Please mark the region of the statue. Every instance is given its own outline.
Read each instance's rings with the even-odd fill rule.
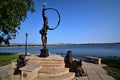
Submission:
[[[43,5],[42,15],[43,19],[44,22],[43,27],[40,31],[42,43],[43,49],[46,49],[47,39],[46,35],[47,37],[47,32],[49,28],[48,23],[48,19],[45,14],[45,5]]]
[[[46,4],[46,3],[43,4],[42,15],[44,23],[42,28],[39,32],[41,35],[41,37],[43,49],[41,49],[41,52],[40,57],[45,57],[49,56],[47,46],[47,31],[49,30],[53,30],[57,28],[60,22],[60,15],[58,11],[56,9],[52,8],[45,8]],[[50,28],[48,25],[48,19],[46,15],[45,14],[46,9],[47,10],[53,10],[57,12],[58,16],[59,19],[57,24],[54,28]]]
[[[69,50],[66,55],[64,59],[65,63],[65,67],[69,68],[70,73],[71,72],[75,72],[76,74],[76,76],[86,76],[86,75],[83,69],[82,68],[82,61],[80,60],[81,61],[73,60],[72,57],[72,51]]]
[[[23,54],[19,55],[19,58],[17,60],[17,65],[15,66],[17,66],[14,72],[14,75],[20,74],[21,76],[21,71],[19,70],[20,68],[25,66],[27,64],[27,60],[25,59],[25,55],[21,55]]]
[[[72,51],[69,50],[66,55],[64,60],[66,64],[72,64],[73,62],[72,55]]]

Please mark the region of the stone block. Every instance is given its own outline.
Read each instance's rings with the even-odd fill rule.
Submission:
[[[41,69],[42,65],[41,67],[40,63],[29,63],[24,67],[20,68],[20,69],[22,72],[21,76],[21,80],[34,80],[38,75],[38,71]]]

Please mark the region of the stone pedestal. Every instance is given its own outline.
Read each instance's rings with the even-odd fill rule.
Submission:
[[[12,80],[73,80],[75,76],[75,73],[73,73],[69,72],[69,68],[65,68],[64,58],[59,55],[49,55],[49,56],[45,58],[43,57],[39,57],[35,55],[30,55],[32,56],[26,56],[26,59],[30,59],[29,60],[27,63],[27,65],[19,69],[23,72],[22,73],[21,75],[13,75]],[[15,62],[13,62],[12,65],[13,69],[15,66]]]
[[[41,49],[40,57],[48,57],[49,55],[48,49]]]

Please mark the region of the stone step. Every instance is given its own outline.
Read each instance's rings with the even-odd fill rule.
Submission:
[[[39,76],[34,80],[73,80],[75,77],[75,73],[69,73],[59,76]]]
[[[59,55],[49,55],[49,57],[44,58],[36,56],[37,55],[33,55],[29,56],[26,56],[26,59],[30,60],[28,61],[41,62],[46,62],[60,64],[64,64],[64,58]]]
[[[39,76],[59,76],[69,73],[69,68],[59,68],[57,69],[40,69],[39,72]]]
[[[59,64],[46,62],[35,62],[32,61],[27,63],[28,65],[31,64],[37,64],[41,66],[43,66],[41,67],[45,69],[56,68],[65,68],[65,64]]]
[[[43,64],[55,64],[53,65],[59,64],[64,65],[66,64],[62,62],[62,63],[54,61],[49,62],[51,61],[44,61],[46,62],[42,61],[38,63]]]
[[[48,60],[44,59],[37,59],[39,60],[35,59],[30,59],[29,62],[34,62],[45,63],[58,64],[64,64],[64,60],[54,60],[46,59]]]
[[[55,68],[53,69],[61,68],[65,68],[65,64],[42,64],[42,68],[44,69],[48,69]]]

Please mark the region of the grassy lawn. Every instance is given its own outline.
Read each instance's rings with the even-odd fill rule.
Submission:
[[[3,54],[5,53],[0,53],[0,67],[8,64],[12,62],[10,61],[18,58],[18,54],[10,54],[12,53],[8,54],[7,53]]]
[[[106,59],[102,61],[103,63],[108,65],[109,66],[105,67],[104,68],[110,76],[113,76],[116,80],[120,80],[120,59],[114,60],[110,59]]]

